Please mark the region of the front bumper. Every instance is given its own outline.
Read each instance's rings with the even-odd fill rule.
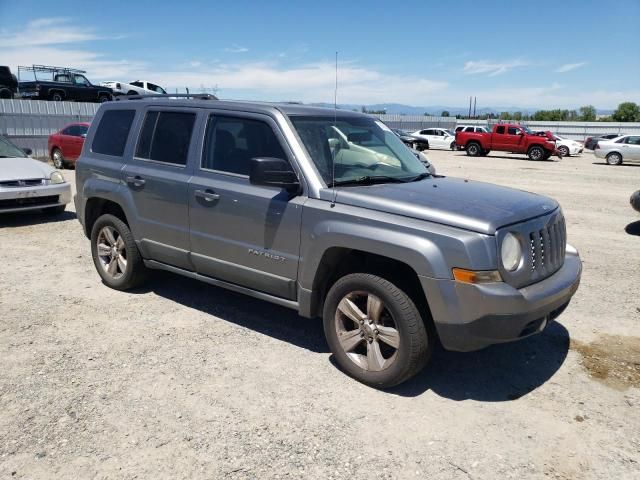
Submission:
[[[25,187],[20,187],[0,188],[0,213],[4,213],[33,210],[64,205],[71,201],[71,188],[70,183],[66,182],[60,184]]]
[[[553,275],[539,282],[517,290],[506,283],[467,284],[450,280],[420,277],[440,340],[445,349],[457,351],[471,351],[480,349],[493,344],[517,340],[542,331],[548,322],[558,316],[568,304],[578,287],[581,275],[582,265],[579,255],[568,249],[566,253],[563,267]]]

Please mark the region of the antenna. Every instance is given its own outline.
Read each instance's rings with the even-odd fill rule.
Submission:
[[[337,100],[338,78],[338,53],[336,50],[335,59],[335,77],[334,100],[334,129],[336,129],[337,119]],[[335,207],[337,196],[337,191],[335,187],[335,167],[337,147],[334,147],[334,150],[332,162],[332,181],[333,197],[331,205],[331,208]]]

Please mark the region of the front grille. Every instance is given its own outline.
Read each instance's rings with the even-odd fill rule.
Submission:
[[[0,200],[0,210],[5,209],[9,209],[29,206],[46,205],[56,204],[59,203],[59,195],[52,195],[50,196],[30,197],[22,198],[8,199],[4,199]]]
[[[528,267],[531,283],[541,280],[551,275],[561,268],[564,262],[566,246],[566,227],[563,215],[557,215],[553,221],[544,226],[529,233],[529,244]]]
[[[23,179],[25,180],[20,180],[0,181],[0,187],[14,187],[18,188],[21,187],[25,187],[38,186],[43,184],[43,179]]]

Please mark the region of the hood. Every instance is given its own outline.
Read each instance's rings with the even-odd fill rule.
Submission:
[[[9,158],[0,158],[0,181],[26,179],[49,178],[54,169],[47,164],[43,162],[30,158],[11,157]]]
[[[448,225],[491,235],[500,227],[520,222],[552,212],[560,206],[555,200],[537,194],[486,183],[449,177],[432,177],[418,182],[385,184],[365,186],[338,187],[336,202]],[[322,191],[331,193],[331,188]]]

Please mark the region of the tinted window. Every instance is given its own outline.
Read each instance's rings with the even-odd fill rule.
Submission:
[[[143,88],[143,82],[139,81],[137,81],[129,83],[134,86],[136,86],[142,88]]]
[[[626,142],[627,144],[640,145],[640,136],[629,136],[628,138],[627,136]]]
[[[64,135],[73,135],[73,126],[68,126],[70,127],[66,127],[61,133]]]
[[[135,110],[108,110],[103,115],[98,126],[91,148],[92,152],[108,155],[119,156],[123,155],[127,139],[135,114]]]
[[[508,127],[508,134],[511,135],[517,135],[519,129],[515,127]]]
[[[136,152],[136,156],[161,162],[179,165],[186,165],[189,146],[195,120],[195,114],[182,112],[150,112],[146,115]]]
[[[283,159],[287,158],[273,130],[267,123],[257,120],[233,117],[211,116],[208,122],[201,168],[239,174],[248,175],[250,159],[257,157],[273,157]]]
[[[73,125],[64,129],[62,133],[65,135],[75,136],[79,137],[87,134],[88,128],[87,126],[79,125]]]
[[[498,126],[496,130],[496,133],[499,134],[504,134],[505,132],[505,127],[503,126]]]

